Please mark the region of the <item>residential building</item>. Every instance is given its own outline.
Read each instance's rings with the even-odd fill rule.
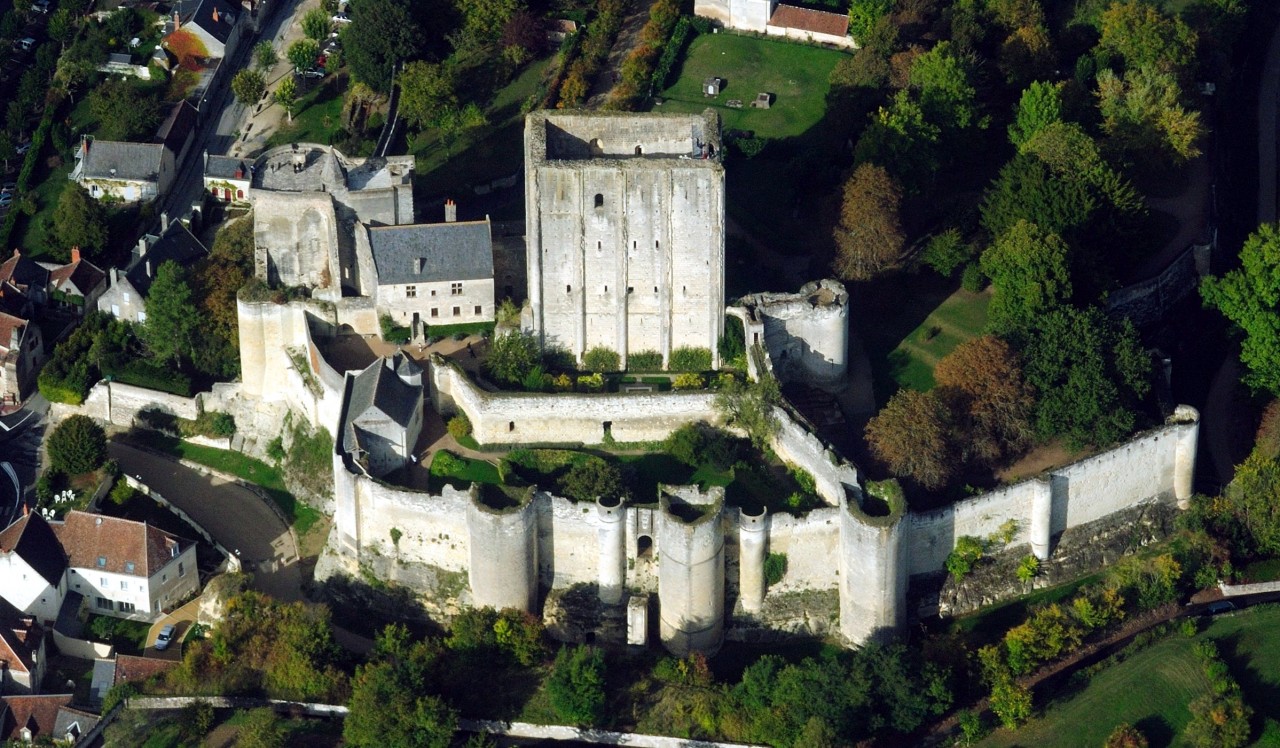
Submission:
[[[850,49],[857,47],[849,33],[848,14],[811,9],[782,3],[777,0],[695,0],[694,13],[726,27]]]
[[[408,355],[398,352],[393,355],[376,361],[363,371],[348,378],[347,405],[340,432],[343,451],[348,454],[372,476],[381,477],[409,463],[422,429],[424,398],[422,369]]]
[[[145,303],[151,284],[160,265],[167,261],[173,261],[187,268],[198,259],[204,257],[209,252],[183,221],[170,222],[162,215],[160,236],[148,234],[142,237],[135,248],[129,265],[122,271],[116,268],[110,270],[108,287],[97,300],[97,309],[114,317],[136,323],[146,321]]]
[[[187,157],[198,129],[199,113],[187,100],[171,105],[169,112],[153,138],[153,143],[161,144],[172,154],[176,165],[180,167]]]
[[[93,198],[101,199],[109,196],[127,202],[150,201],[167,194],[176,173],[175,154],[162,143],[136,143],[100,140],[85,138],[76,155],[77,163],[68,177],[84,187]]]
[[[493,320],[495,313],[493,247],[490,223],[487,217],[482,221],[452,222],[398,226],[373,226],[357,232],[357,264],[362,269],[371,268],[376,277],[375,301],[378,311],[413,329],[415,338],[421,334],[421,325],[445,325]]]
[[[0,264],[0,285],[6,284],[11,285],[35,305],[43,304],[46,300],[46,294],[50,281],[50,272],[49,268],[23,255],[20,250],[15,248],[9,258]]]
[[[34,305],[18,288],[8,283],[0,283],[0,407],[22,402],[35,390],[38,373],[44,361],[45,353],[41,330],[34,320]]]
[[[67,591],[77,591],[86,598],[89,609],[96,613],[131,619],[153,620],[197,593],[200,588],[194,541],[183,539],[145,523],[73,510],[63,520],[49,523],[68,558]]]
[[[47,521],[37,514],[25,514],[0,533],[0,597],[19,611],[35,616],[40,621],[51,624],[56,619],[66,591],[67,558],[57,537]]]
[[[206,191],[214,198],[229,203],[243,203],[247,202],[253,171],[252,161],[245,159],[214,155],[209,155],[206,150],[204,157],[203,183]]]
[[[83,258],[79,247],[72,247],[71,252],[71,262],[64,265],[49,265],[48,296],[53,303],[62,307],[74,310],[78,314],[83,315],[86,309],[96,309],[97,301],[107,288],[107,274],[91,262]]]
[[[6,604],[0,604],[0,694],[39,694],[45,673],[46,663],[45,630],[33,616],[21,614]]]
[[[174,11],[177,21],[174,25],[174,31],[186,30],[199,39],[210,57],[223,59],[232,57],[247,29],[250,14],[238,4],[225,0],[178,0],[174,5]]]
[[[59,717],[62,710],[79,711],[70,709],[74,694],[52,695],[16,695],[0,697],[0,740],[9,741],[14,745],[74,743],[78,737],[96,725],[97,718],[84,712],[81,720],[63,721],[66,725],[76,724],[76,739],[67,740],[67,731],[58,733]]]

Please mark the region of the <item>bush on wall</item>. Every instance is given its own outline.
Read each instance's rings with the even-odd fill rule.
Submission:
[[[620,368],[620,357],[617,352],[602,346],[597,346],[587,351],[583,357],[584,368],[593,372],[617,372]]]
[[[627,361],[627,370],[634,372],[646,372],[661,371],[663,364],[661,352],[649,350],[629,354]]]
[[[712,354],[710,349],[694,347],[681,347],[672,351],[669,364],[669,370],[677,372],[698,372],[707,371],[712,368]]]

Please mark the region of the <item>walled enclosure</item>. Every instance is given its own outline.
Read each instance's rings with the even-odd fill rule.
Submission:
[[[768,352],[771,368],[775,376],[784,381],[800,380],[819,386],[838,389],[843,387],[847,366],[848,336],[848,293],[843,284],[835,280],[826,279],[805,284],[797,293],[759,293],[743,297],[726,311],[743,321],[746,348],[750,349],[759,343]],[[756,362],[748,356],[748,372],[754,377]]]
[[[607,497],[594,505],[577,503],[536,489],[525,506],[504,514],[483,507],[476,496],[446,488],[439,496],[382,484],[335,458],[335,483],[339,490],[333,557],[326,557],[324,573],[353,568],[368,558],[394,558],[404,579],[437,580],[467,574],[466,590],[430,582],[418,589],[435,599],[434,609],[448,611],[484,600],[527,603],[534,611],[539,589],[563,589],[579,583],[597,585],[602,603],[624,605],[629,595],[657,593],[661,641],[671,652],[715,651],[724,638],[758,637],[762,631],[837,634],[854,644],[881,637],[902,625],[906,616],[906,592],[911,575],[938,571],[960,535],[991,536],[1012,518],[1017,528],[1012,544],[1031,542],[1036,555],[1047,558],[1057,533],[1146,502],[1183,500],[1190,496],[1199,415],[1185,405],[1164,425],[1119,446],[1044,475],[928,513],[911,513],[896,505],[884,517],[867,514],[857,471],[782,410],[776,411],[782,426],[771,446],[782,459],[813,474],[818,494],[831,505],[798,517],[782,514],[751,516],[682,488],[667,488],[659,505],[623,504]],[[520,443],[504,425],[509,412],[536,426],[537,440],[595,444],[602,440],[601,416],[614,415],[613,429],[657,440],[684,423],[717,418],[709,399],[619,394],[538,396],[481,392],[447,360],[432,358],[428,372],[433,399],[442,413],[466,412],[481,443],[494,433],[497,443]],[[787,554],[787,571],[781,581],[765,589],[762,565],[768,552]],[[711,506],[695,524],[673,517],[670,497]],[[392,527],[404,533],[398,544],[391,543]]]
[[[565,348],[578,360],[591,348],[604,347],[620,354],[624,368],[629,353],[659,351],[666,366],[673,350],[683,347],[705,348],[716,354],[724,313],[724,170],[719,160],[720,140],[718,117],[709,109],[702,115],[575,113],[540,112],[529,115],[525,125],[527,254],[530,308],[525,324],[545,346]]]

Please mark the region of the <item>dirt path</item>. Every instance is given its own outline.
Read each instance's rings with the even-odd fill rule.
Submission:
[[[1181,194],[1170,197],[1148,198],[1150,208],[1176,217],[1179,223],[1178,233],[1157,253],[1149,257],[1133,274],[1136,279],[1150,278],[1161,272],[1193,243],[1202,238],[1209,221],[1210,191],[1213,179],[1210,157],[1205,153],[1188,163],[1188,175],[1186,187]]]
[[[607,60],[597,75],[588,95],[588,108],[596,108],[606,99],[608,94],[620,79],[620,69],[623,62],[640,41],[640,31],[648,20],[650,4],[647,0],[631,0],[626,16],[623,21],[617,38],[609,53]]]

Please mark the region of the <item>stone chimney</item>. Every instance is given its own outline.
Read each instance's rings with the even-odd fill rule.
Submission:
[[[169,225],[169,218],[167,212],[161,212],[160,216],[161,228],[162,235],[168,229]]]
[[[145,274],[148,278],[152,277],[152,265],[151,260],[147,259],[144,266]]]
[[[137,246],[137,254],[139,258],[145,256],[149,248],[146,235],[139,238]]]
[[[217,7],[215,6],[212,13],[212,19],[214,23],[219,23],[219,15]]]
[[[457,218],[457,207],[455,202],[451,199],[447,199],[444,206],[444,216],[445,222],[456,222]]]
[[[79,246],[73,246],[71,249],[71,263],[74,264],[81,262],[81,254]]]
[[[175,32],[181,29],[181,24],[179,11],[175,9],[173,13],[173,17],[174,29]]]

